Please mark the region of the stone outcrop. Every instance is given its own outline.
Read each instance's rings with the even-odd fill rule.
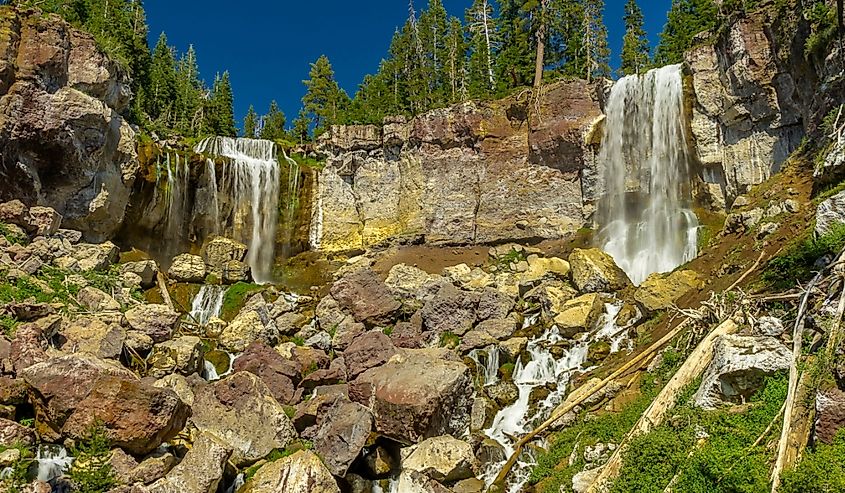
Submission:
[[[0,154],[4,155],[0,169],[4,178],[0,188],[0,199],[18,198],[30,205],[44,205],[54,208],[62,217],[64,226],[82,231],[87,241],[101,241],[114,235],[122,223],[139,164],[135,149],[135,132],[122,115],[127,112],[130,98],[129,79],[97,48],[93,37],[74,28],[56,16],[20,15],[11,9],[4,9],[0,15],[0,104]]]
[[[585,225],[585,202],[591,201],[582,195],[586,175],[594,174],[594,153],[588,138],[601,116],[600,101],[604,94],[600,86],[570,80],[547,86],[537,114],[531,114],[528,103],[515,97],[493,102],[470,102],[449,108],[434,110],[408,121],[401,118],[387,118],[383,127],[369,126],[332,127],[319,141],[319,150],[327,159],[327,166],[319,173],[312,203],[312,246],[328,252],[360,249],[396,235],[424,235],[427,241],[437,243],[481,243],[516,239],[559,238]]]
[[[816,213],[816,222],[815,231],[818,236],[822,236],[831,232],[836,228],[845,224],[845,192],[841,192],[823,201],[818,207]]]
[[[704,283],[700,275],[690,270],[680,270],[667,274],[651,274],[638,288],[634,294],[635,300],[648,312],[669,308],[675,301],[690,290],[703,287]]]
[[[331,474],[316,454],[307,450],[302,450],[287,457],[265,465],[258,469],[254,476],[244,487],[244,493],[340,493],[340,489]]]

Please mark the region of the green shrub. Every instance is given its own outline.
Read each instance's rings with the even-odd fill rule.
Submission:
[[[845,491],[845,442],[845,428],[836,435],[832,444],[828,445],[819,443],[813,450],[806,453],[795,469],[784,473],[779,491],[781,493],[803,493],[807,492],[822,493],[831,493]]]
[[[461,337],[449,331],[447,331],[440,334],[439,343],[440,347],[445,347],[454,349],[461,345]]]
[[[71,454],[75,459],[67,474],[77,492],[82,493],[103,493],[115,487],[118,483],[110,462],[111,448],[105,429],[101,423],[97,423],[88,430],[87,436],[79,440],[71,450]]]
[[[813,275],[814,265],[817,260],[826,255],[836,255],[845,245],[845,224],[839,224],[827,234],[818,238],[812,238],[812,230],[808,231],[803,237],[786,247],[783,253],[770,260],[763,275],[763,280],[770,286],[777,289],[786,289],[795,286],[797,281],[808,281]]]
[[[16,449],[20,451],[20,459],[14,463],[10,465],[6,473],[0,481],[0,489],[5,492],[10,493],[23,493],[24,489],[29,483],[28,471],[33,462],[33,455],[31,450],[22,444],[18,443],[9,446],[0,446],[0,454],[11,449]]]

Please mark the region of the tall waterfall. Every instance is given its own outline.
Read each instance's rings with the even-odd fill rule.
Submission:
[[[231,215],[228,222],[233,237],[249,246],[247,262],[251,267],[254,279],[258,282],[267,282],[271,280],[275,254],[276,234],[279,215],[280,181],[280,169],[276,157],[276,146],[272,141],[263,140],[222,137],[212,137],[204,140],[197,145],[195,151],[204,155],[223,158],[226,164],[223,169],[219,190],[223,193],[228,193],[231,200]]]
[[[602,246],[638,286],[652,273],[670,271],[696,256],[698,220],[691,210],[690,176],[690,152],[688,148],[684,116],[682,74],[679,64],[650,71],[642,76],[628,76],[618,81],[612,88],[607,106],[604,136],[599,161],[604,167],[604,195],[599,202],[600,240]]]

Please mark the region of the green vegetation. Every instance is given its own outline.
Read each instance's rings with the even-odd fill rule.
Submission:
[[[255,284],[242,282],[238,282],[227,289],[224,295],[221,313],[221,318],[227,321],[231,321],[245,304],[247,297],[263,290],[262,286]]]
[[[845,224],[836,226],[830,233],[818,238],[813,238],[813,228],[808,229],[803,236],[795,240],[790,244],[776,257],[770,260],[763,275],[764,282],[775,289],[787,289],[795,286],[796,282],[809,280],[813,275],[815,261],[826,255],[836,255],[845,245]]]
[[[831,445],[820,443],[813,450],[807,451],[795,469],[784,473],[779,491],[783,493],[793,493],[816,492],[830,493],[845,491],[845,461],[842,460],[845,455],[845,430],[840,430]]]
[[[33,452],[23,444],[17,443],[10,446],[0,446],[0,454],[10,450],[15,449],[20,452],[20,459],[12,464],[0,480],[0,487],[4,492],[11,493],[23,493],[29,482],[28,471],[33,462]]]
[[[310,450],[313,448],[313,444],[309,441],[305,440],[296,440],[283,450],[275,449],[263,460],[251,466],[244,471],[245,479],[247,480],[251,479],[262,466],[268,463],[272,463],[292,455],[301,450]]]
[[[439,346],[448,348],[453,349],[458,347],[461,343],[461,337],[455,334],[450,331],[447,331],[440,334],[439,341]]]
[[[497,258],[495,264],[498,270],[511,270],[511,266],[527,260],[527,256],[524,251],[519,251],[512,249],[511,251],[504,255]]]
[[[805,57],[809,58],[822,55],[830,43],[836,36],[837,30],[836,11],[836,7],[826,2],[812,2],[810,6],[805,9],[804,16],[810,23],[811,35],[806,39],[804,53]]]
[[[0,236],[4,237],[10,244],[26,245],[29,241],[28,237],[24,234],[16,227],[0,222]]]
[[[717,26],[718,16],[718,10],[714,0],[674,0],[665,26],[655,51],[654,64],[659,66],[683,62],[683,53],[693,45],[693,38],[701,32],[712,30]]]
[[[635,74],[639,74],[648,66],[650,58],[649,51],[650,51],[648,38],[644,28],[644,16],[636,0],[628,0],[625,6],[625,12],[624,21],[626,26],[622,50],[620,72],[625,75]]]
[[[96,423],[87,431],[87,436],[81,439],[71,448],[70,453],[75,459],[67,474],[77,491],[81,493],[100,493],[110,490],[118,484],[110,462],[111,450],[110,443],[105,429],[101,423]]]

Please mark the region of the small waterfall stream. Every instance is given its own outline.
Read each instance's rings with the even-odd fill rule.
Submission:
[[[468,355],[475,363],[478,370],[482,386],[489,386],[498,382],[499,359],[500,353],[499,348],[497,344],[491,344],[485,348],[472,350]]]
[[[276,145],[272,141],[252,139],[220,137],[214,137],[203,140],[196,146],[195,151],[208,156],[220,157],[226,160],[221,183],[217,190],[228,192],[231,199],[232,212],[228,222],[234,238],[247,244],[249,248],[247,262],[251,267],[254,279],[261,284],[272,280],[272,272],[275,256],[276,235],[279,213],[280,183],[280,169],[276,157]]]
[[[690,209],[691,197],[689,186],[691,179],[690,158],[685,123],[681,65],[673,65],[649,71],[643,76],[632,75],[622,78],[613,85],[607,105],[603,143],[598,160],[604,167],[604,195],[599,203],[600,243],[637,286],[653,273],[670,271],[696,256],[698,220]]]
[[[202,326],[206,325],[213,317],[219,317],[222,309],[223,301],[226,289],[222,286],[212,285],[203,285],[199,292],[193,300],[190,315],[192,319]]]

